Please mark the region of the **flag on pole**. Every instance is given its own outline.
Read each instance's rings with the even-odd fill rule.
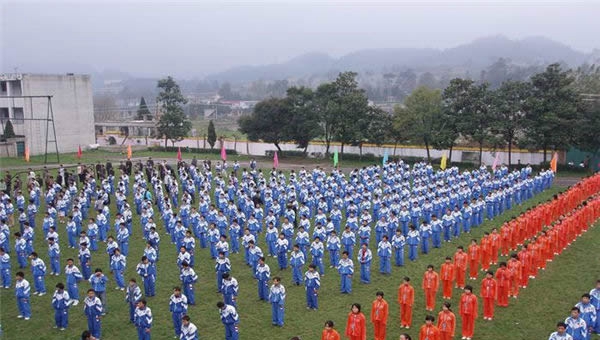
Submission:
[[[80,146],[79,144],[77,153],[77,157],[79,160],[82,156],[82,150]]]
[[[557,171],[557,164],[558,156],[557,152],[555,152],[550,162],[550,168],[555,174]]]
[[[441,159],[440,165],[440,169],[445,170],[447,166],[447,158],[446,154],[443,154],[443,155]]]
[[[26,162],[29,162],[30,160],[30,151],[28,146],[27,145],[25,146],[24,157]]]
[[[384,154],[382,162],[383,166],[385,166],[385,165],[388,161],[388,153],[387,148],[384,152]]]
[[[127,159],[131,160],[130,159],[132,158],[132,152],[131,145],[128,145],[127,152]]]
[[[277,151],[275,151],[273,161],[273,166],[274,168],[278,168],[279,164],[278,156]]]
[[[494,161],[492,165],[492,170],[495,171],[499,163],[499,157],[500,153],[498,152],[496,152],[496,155]]]
[[[221,150],[221,159],[224,161],[226,161],[227,157],[226,154],[225,143],[223,140]]]
[[[177,158],[178,161],[182,161],[182,158],[181,151],[180,147],[178,147]]]
[[[337,149],[334,152],[333,161],[334,167],[338,166],[339,160],[338,152]]]

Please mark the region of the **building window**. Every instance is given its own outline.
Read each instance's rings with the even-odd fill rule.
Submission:
[[[13,81],[10,83],[11,89],[11,96],[21,96],[22,94],[21,85],[21,81],[19,80],[15,80],[17,81]]]
[[[1,81],[0,84],[0,94],[5,95],[6,95],[7,91],[7,82],[5,81]]]
[[[0,120],[2,124],[6,123],[9,119],[9,108],[7,107],[1,107],[0,110]]]
[[[22,107],[13,107],[13,121],[12,119],[13,124],[23,124],[24,122],[24,111]]]

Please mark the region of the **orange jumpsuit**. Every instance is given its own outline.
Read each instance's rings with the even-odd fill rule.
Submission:
[[[537,277],[538,269],[538,268],[539,246],[534,242],[533,242],[528,245],[529,253],[531,257],[531,264],[529,269],[530,271],[529,275],[533,278]]]
[[[520,283],[522,288],[527,288],[528,283],[531,270],[530,268],[531,266],[531,256],[529,250],[525,248],[523,248],[518,254],[519,260],[520,260],[522,264],[521,281]]]
[[[409,283],[404,283],[399,286],[398,292],[398,302],[400,306],[401,323],[401,327],[410,327],[412,323],[412,307],[414,303],[414,289]]]
[[[457,251],[454,256],[456,283],[457,287],[462,289],[465,285],[466,273],[467,269],[468,255],[463,251]]]
[[[345,334],[350,340],[366,340],[366,318],[362,312],[355,314],[350,312],[348,316]]]
[[[461,317],[462,321],[462,337],[472,338],[474,333],[475,319],[477,318],[478,306],[477,297],[470,292],[468,293],[463,293],[460,300],[459,307],[459,313]]]
[[[452,263],[445,263],[441,265],[440,276],[442,282],[443,294],[443,299],[451,299],[452,295],[452,284],[454,280],[455,276],[455,265]]]
[[[498,287],[497,281],[493,278],[487,278],[487,277],[482,280],[481,287],[481,295],[483,302],[483,312],[484,318],[493,318],[494,314],[494,310],[495,302],[497,295],[497,285]]]
[[[489,236],[485,236],[480,240],[481,262],[482,270],[485,271],[489,270],[491,261],[491,240]]]
[[[340,340],[341,338],[338,332],[334,329],[329,329],[331,330],[323,330],[322,333],[321,340]]]
[[[476,245],[470,245],[468,249],[469,257],[469,276],[472,280],[477,278],[479,264],[481,259],[481,253],[480,248],[479,246],[475,244]]]
[[[439,287],[439,278],[438,274],[434,271],[426,271],[423,276],[422,287],[424,291],[426,300],[426,310],[433,311],[435,308],[435,298],[437,291]]]
[[[496,265],[498,261],[498,257],[501,243],[501,235],[497,232],[493,232],[490,234],[490,238],[491,244],[490,242],[491,248],[490,246],[491,254],[491,260],[492,264]]]
[[[383,299],[373,301],[372,305],[371,314],[371,321],[374,327],[374,340],[386,340],[386,330],[388,315],[388,303]]]
[[[456,318],[453,312],[449,311],[442,311],[438,313],[438,324],[437,326],[440,332],[440,340],[452,340],[455,334]]]
[[[509,294],[509,296],[517,297],[519,293],[519,289],[521,284],[522,264],[518,259],[512,259],[508,261],[507,266],[511,273],[511,288]]]
[[[501,227],[500,231],[501,237],[501,255],[504,256],[508,256],[509,254],[509,250],[511,247],[511,229],[507,222]]]
[[[497,297],[499,306],[506,307],[508,306],[508,298],[510,293],[511,283],[511,276],[512,276],[511,272],[508,268],[504,267],[500,267],[496,272],[496,279],[498,284]]]
[[[434,325],[426,325],[426,324],[422,326],[421,327],[419,335],[419,340],[440,340],[440,332],[438,328]]]

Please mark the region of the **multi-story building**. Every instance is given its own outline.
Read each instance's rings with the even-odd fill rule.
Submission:
[[[48,153],[56,151],[53,140],[56,140],[59,152],[75,152],[80,145],[84,149],[87,145],[95,143],[92,85],[89,75],[76,75],[71,73],[64,75],[28,74],[0,74],[0,121],[3,133],[6,122],[10,119],[16,134],[25,138],[13,146],[18,150],[17,154],[22,154],[25,144],[29,147],[30,155],[43,154],[46,149],[46,134],[48,130]],[[52,122],[46,120],[49,110],[52,110],[56,132],[56,138],[52,128]],[[13,152],[2,152],[2,154],[12,155]]]

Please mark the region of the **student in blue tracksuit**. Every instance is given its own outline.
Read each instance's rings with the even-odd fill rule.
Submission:
[[[257,279],[258,296],[260,300],[268,301],[268,283],[270,279],[270,270],[269,266],[265,262],[265,258],[261,257],[256,268],[256,273],[255,275]]]
[[[29,320],[31,316],[30,295],[30,285],[28,281],[24,279],[24,272],[17,272],[16,277],[15,294],[19,313],[18,318],[24,318],[25,320]]]
[[[591,298],[590,294],[586,293],[582,295],[580,302],[579,302],[574,306],[579,308],[580,312],[580,316],[586,323],[588,330],[586,340],[591,340],[591,334],[594,330],[594,327],[596,323],[597,318],[596,309],[590,302]]]
[[[169,306],[169,310],[172,314],[172,319],[174,327],[175,334],[177,338],[181,338],[181,332],[182,320],[183,316],[187,314],[188,308],[188,301],[186,296],[182,294],[181,289],[182,288],[176,287],[173,289],[173,293],[170,298]]]
[[[83,302],[84,306],[84,314],[86,315],[88,323],[88,329],[92,336],[96,338],[101,338],[101,318],[103,311],[102,303],[99,298],[95,296],[95,293],[93,289],[88,289],[87,296]]]
[[[275,249],[277,255],[278,263],[280,270],[284,270],[287,269],[287,253],[289,250],[289,245],[288,241],[285,237],[285,233],[280,233],[278,238],[276,242]]]
[[[217,293],[222,293],[221,288],[222,288],[223,280],[223,275],[231,271],[231,265],[230,261],[226,256],[224,252],[219,252],[218,258],[214,261],[216,261],[215,268],[216,275]]]
[[[361,244],[361,248],[358,252],[357,258],[360,265],[360,281],[366,284],[370,283],[370,278],[371,274],[370,270],[372,258],[372,253],[370,249],[368,249],[367,244]]]
[[[138,335],[138,340],[151,340],[151,331],[153,320],[151,309],[147,307],[147,303],[145,299],[140,299],[138,303],[137,307],[134,313],[134,323],[137,329]]]
[[[125,287],[124,272],[126,268],[126,256],[122,255],[120,249],[115,249],[111,258],[111,263],[110,267],[115,279],[118,289],[124,291]]]
[[[81,272],[84,278],[89,278],[91,275],[91,254],[88,248],[87,247],[87,243],[80,243],[79,256],[81,271]]]
[[[72,300],[73,305],[76,306],[79,302],[79,294],[78,283],[84,278],[79,270],[74,264],[74,260],[71,258],[69,258],[66,265],[64,270],[66,277],[67,290],[69,295]]]
[[[63,283],[58,283],[56,286],[56,290],[53,296],[52,301],[52,306],[55,311],[55,324],[54,328],[58,328],[61,330],[65,330],[68,325],[68,311],[72,301],[67,291],[65,291],[65,287]]]
[[[409,247],[409,258],[411,261],[415,261],[417,259],[417,255],[418,251],[417,251],[420,240],[419,232],[417,231],[415,226],[411,224],[409,228],[410,228],[410,230],[407,236],[407,243]]]
[[[102,304],[103,314],[108,313],[107,306],[106,289],[106,285],[108,278],[103,274],[102,269],[96,267],[94,275],[90,276],[89,280],[91,288],[94,290],[95,296],[101,300]]]
[[[404,235],[402,234],[402,230],[398,227],[395,234],[392,238],[392,244],[394,251],[395,265],[398,266],[404,266],[404,248],[406,243]]]
[[[431,222],[430,222],[432,234],[432,244],[434,248],[440,248],[441,246],[442,223],[442,221],[438,220],[436,215],[434,213],[431,218]]]
[[[191,324],[190,317],[186,315],[182,317],[182,323],[180,339],[183,340],[197,340],[199,339],[197,326],[192,323]]]
[[[194,284],[198,281],[198,277],[194,270],[191,268],[187,262],[182,262],[182,269],[180,275],[180,279],[182,282],[184,295],[186,296],[190,305],[195,305],[195,297]]]
[[[580,316],[580,311],[578,307],[573,307],[571,310],[571,316],[566,319],[565,323],[567,326],[566,332],[572,336],[573,340],[587,340],[588,328],[586,322]]]
[[[35,292],[32,294],[42,296],[46,294],[45,279],[46,271],[47,269],[45,264],[42,259],[41,260],[36,252],[32,252],[30,256],[31,260],[31,266],[34,283]]]
[[[26,240],[22,237],[20,232],[15,232],[14,235],[16,239],[14,247],[15,247],[15,251],[17,256],[17,260],[20,269],[23,269],[27,267],[27,259],[29,254]]]
[[[6,289],[10,288],[12,280],[11,273],[11,262],[10,257],[3,248],[0,248],[0,275],[2,282],[1,286],[5,288]]]
[[[320,239],[320,237],[316,236],[310,248],[310,252],[312,256],[312,264],[315,264],[319,271],[320,275],[324,275],[323,257],[324,253],[324,246]]]
[[[152,264],[147,256],[142,256],[141,261],[136,267],[136,271],[142,278],[144,286],[144,293],[146,297],[150,297],[155,296],[156,269],[156,267]]]
[[[301,252],[298,244],[293,245],[293,250],[290,257],[290,265],[292,268],[292,284],[299,285],[302,281],[302,274],[303,268],[305,261],[304,253]]]
[[[128,256],[129,244],[129,239],[130,235],[125,223],[120,223],[120,227],[118,232],[117,235],[117,241],[119,245],[119,248],[121,252],[124,256]]]
[[[330,233],[330,235],[327,239],[327,249],[329,253],[330,261],[330,269],[338,265],[339,259],[340,244],[340,240],[335,231],[335,230]]]
[[[275,249],[278,236],[278,231],[277,229],[272,222],[270,222],[268,227],[266,230],[266,237],[265,237],[268,248],[269,256],[274,257],[276,253],[276,249]]]
[[[388,239],[388,235],[383,235],[382,241],[379,242],[377,252],[380,259],[380,273],[385,274],[391,274],[391,265],[390,261],[392,253],[392,245]]]
[[[221,290],[224,302],[233,306],[237,306],[237,299],[239,288],[238,281],[233,277],[232,277],[230,273],[224,273],[222,277],[222,285]]]
[[[339,261],[336,267],[340,275],[340,290],[342,294],[348,294],[352,292],[352,277],[354,273],[354,265],[352,260],[348,258],[349,254],[345,250],[342,254],[342,258]],[[362,274],[361,277],[362,280]]]
[[[219,301],[216,306],[219,310],[221,320],[224,325],[225,329],[225,340],[239,340],[239,331],[238,327],[239,321],[239,316],[234,306],[228,305],[221,301]]]
[[[60,248],[58,242],[53,238],[49,238],[48,241],[48,255],[50,259],[51,272],[50,275],[54,275],[58,276],[60,273]]]
[[[272,308],[272,324],[276,326],[283,327],[284,324],[285,308],[286,291],[284,286],[281,283],[281,278],[276,276],[273,280],[273,284],[270,289],[268,300],[271,304]]]
[[[133,278],[129,280],[129,284],[126,290],[125,300],[128,304],[129,310],[129,314],[130,322],[133,323],[134,321],[134,314],[137,304],[142,297],[141,290],[137,284],[136,280]]]
[[[451,236],[451,229],[453,225],[454,227],[455,221],[454,217],[452,214],[450,209],[446,209],[446,214],[442,216],[442,220],[443,238],[445,242],[450,242]]]
[[[348,252],[350,257],[354,256],[353,255],[353,250],[354,246],[356,243],[356,236],[354,232],[350,229],[350,226],[346,225],[344,232],[342,234],[341,242],[344,246],[344,250]]]
[[[597,334],[600,334],[600,280],[597,280],[596,285],[596,287],[589,292],[591,298],[590,301],[592,305],[596,308],[596,322],[594,326],[594,329]]]
[[[311,309],[316,310],[318,309],[318,295],[320,287],[320,275],[316,270],[316,266],[310,264],[308,270],[305,274],[304,283],[306,291],[307,309]]]
[[[419,230],[421,239],[421,251],[424,255],[429,253],[430,245],[430,240],[432,236],[432,232],[431,227],[426,221],[423,221],[421,225]]]

